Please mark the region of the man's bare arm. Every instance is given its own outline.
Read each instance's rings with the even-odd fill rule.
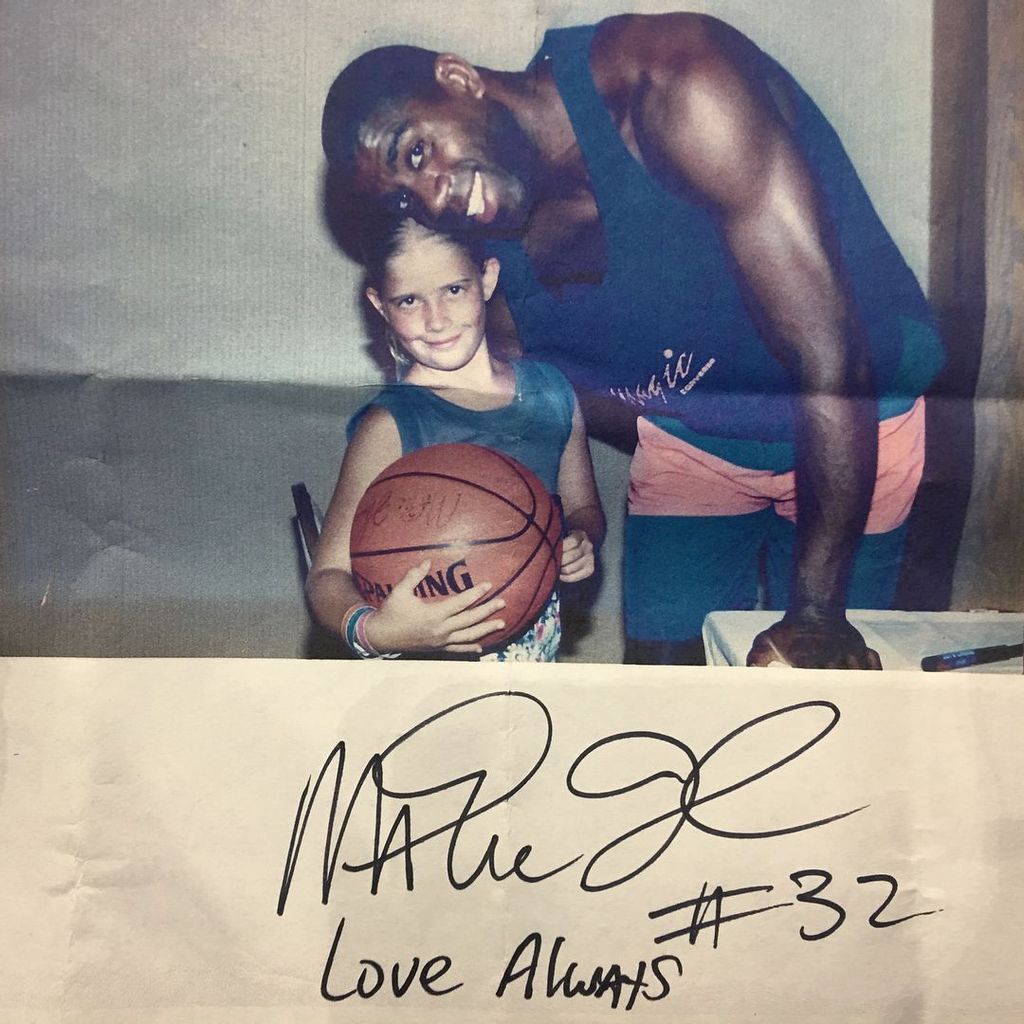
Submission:
[[[792,373],[796,382],[797,545],[787,618],[755,642],[749,661],[762,665],[779,655],[790,664],[829,667],[877,667],[877,658],[845,620],[846,593],[853,559],[869,508],[877,463],[877,416],[865,339],[844,282],[837,254],[830,244],[814,180],[766,90],[748,77],[732,55],[710,43],[696,54],[690,45],[673,68],[671,54],[649,72],[635,119],[636,138],[646,160],[698,192],[719,217],[724,236],[742,275],[740,283],[771,351]]]

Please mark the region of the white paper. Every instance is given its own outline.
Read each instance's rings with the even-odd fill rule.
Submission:
[[[646,1019],[909,1021],[1008,1020],[1024,995],[1017,964],[1022,941],[1021,690],[998,677],[717,670],[499,666],[359,665],[229,661],[24,661],[4,665],[3,893],[0,981],[4,1020],[158,1021],[597,1021],[629,1012]],[[333,833],[336,840],[363,769],[380,753],[381,786],[390,793],[451,786],[433,796],[383,797],[380,808],[381,843],[407,805],[412,839],[439,831],[411,848],[413,890],[407,891],[401,836],[372,896],[370,871],[344,867],[372,862],[376,798],[372,773],[352,807],[325,906],[321,903],[325,844],[337,762],[332,762],[309,815],[281,916],[277,912],[300,795],[340,742],[346,750]],[[611,981],[602,996],[566,998],[556,981],[574,961],[576,981],[646,971],[632,1010],[625,1009],[634,986],[621,980],[617,1010]],[[448,995],[427,996],[417,978],[400,999],[391,993],[390,967],[450,957],[436,988],[461,985]],[[715,949],[715,901],[702,901],[695,938],[656,939],[694,925],[693,907],[651,917],[658,910],[714,891],[773,887],[723,898]],[[533,876],[567,866],[541,883],[471,877],[493,840],[498,874],[519,866]],[[535,932],[542,937],[532,999],[523,973],[496,996],[505,969],[528,967],[532,944],[515,960],[516,949]],[[358,985],[360,961],[373,959],[387,974],[379,994],[328,1002]],[[827,938],[804,940],[836,923],[839,912],[806,899],[827,876],[832,880],[817,895],[843,907],[846,920]],[[660,814],[671,816],[604,857],[601,848]],[[877,922],[918,915],[887,928],[869,922],[893,887],[868,875],[890,875],[899,887]],[[548,958],[561,935],[554,995],[547,995]],[[652,856],[679,822],[683,788],[689,818],[658,858]],[[491,809],[467,819],[452,842],[460,810],[494,802]],[[724,838],[710,831],[785,833],[773,838]],[[583,796],[648,780],[633,791],[601,799]],[[329,950],[344,918],[338,949],[324,981]],[[724,918],[778,903],[785,906],[732,921]]]

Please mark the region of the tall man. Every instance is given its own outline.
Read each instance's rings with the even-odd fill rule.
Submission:
[[[328,159],[358,191],[425,221],[480,225],[502,263],[503,293],[527,351],[559,364],[582,390],[620,401],[639,415],[626,532],[625,611],[632,661],[685,661],[708,610],[752,606],[757,594],[759,557],[767,570],[767,600],[787,614],[753,642],[749,663],[878,668],[878,658],[846,619],[846,607],[886,607],[892,600],[909,509],[920,478],[925,437],[921,394],[941,364],[941,350],[922,291],[880,221],[829,123],[788,73],[738,32],[704,15],[614,17],[594,26],[549,31],[532,65],[520,73],[490,72],[454,55],[392,46],[365,53],[338,75],[324,107],[323,140]]]

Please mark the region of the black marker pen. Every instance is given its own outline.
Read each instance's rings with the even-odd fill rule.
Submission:
[[[921,668],[925,671],[943,671],[1008,660],[1024,653],[1024,643],[1015,645],[998,645],[965,650],[924,657],[921,661]]]

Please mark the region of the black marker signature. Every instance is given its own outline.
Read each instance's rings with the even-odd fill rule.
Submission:
[[[447,837],[446,880],[453,890],[469,889],[485,872],[496,882],[514,878],[533,885],[562,873],[579,862],[585,862],[577,885],[584,891],[602,891],[623,884],[652,866],[671,846],[687,822],[705,834],[731,839],[760,839],[814,829],[857,813],[863,806],[769,830],[728,830],[715,827],[708,820],[714,801],[758,782],[814,747],[832,731],[840,719],[839,707],[827,701],[806,701],[761,714],[732,730],[699,757],[682,741],[665,733],[628,731],[607,736],[587,746],[572,763],[566,775],[566,790],[579,799],[607,801],[600,808],[610,818],[618,797],[668,779],[679,788],[668,809],[647,821],[632,825],[593,854],[582,852],[568,860],[532,867],[539,858],[531,843],[503,852],[501,837],[494,831],[469,873],[456,870],[457,855],[465,824],[493,810],[524,789],[542,767],[551,749],[553,720],[544,702],[527,692],[498,691],[460,701],[420,722],[367,760],[346,803],[342,795],[348,747],[343,739],[333,748],[315,779],[308,778],[297,804],[276,911],[283,915],[312,809],[326,783],[330,796],[321,881],[321,900],[327,905],[348,829],[360,797],[367,791],[373,804],[373,856],[340,862],[344,872],[369,873],[371,893],[378,893],[384,865],[399,858],[407,890],[415,888],[415,850],[427,843]],[[495,796],[481,797],[490,774],[486,765],[458,773],[435,784],[399,789],[389,782],[390,761],[400,752],[414,757],[441,724],[450,727],[453,717],[467,736],[481,730],[475,715],[493,707],[499,701],[506,712],[535,723],[517,727],[518,744],[537,752],[521,774]],[[783,716],[799,720],[824,713],[826,721],[801,745],[745,777],[708,794],[700,794],[701,774],[712,762],[725,760],[731,741]],[[627,767],[637,739],[662,744],[672,760],[685,759],[683,773],[670,768],[629,781],[613,789],[588,789],[578,780],[590,758],[609,751]],[[605,867],[610,853],[663,825],[668,835],[625,870],[613,871]],[[415,830],[414,809],[434,809],[437,797],[455,793],[461,801],[457,813],[420,833]],[[500,744],[491,770],[503,776],[508,769]],[[391,823],[385,829],[385,799],[401,803]]]

